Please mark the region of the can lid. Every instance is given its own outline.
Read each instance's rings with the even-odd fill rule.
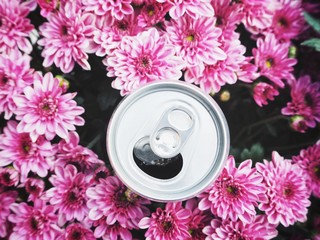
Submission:
[[[145,85],[124,98],[114,112],[109,123],[107,133],[107,150],[111,165],[121,180],[131,189],[140,195],[155,201],[173,201],[184,200],[197,195],[212,183],[219,175],[224,166],[229,150],[229,132],[226,120],[218,104],[208,95],[199,88],[191,84],[181,81],[156,81]]]

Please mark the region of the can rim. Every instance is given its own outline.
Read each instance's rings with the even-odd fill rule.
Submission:
[[[230,137],[228,125],[225,117],[221,109],[214,99],[208,94],[198,87],[190,83],[184,81],[170,80],[158,80],[146,84],[135,90],[123,98],[112,113],[107,129],[106,140],[106,145],[109,161],[114,171],[119,178],[126,186],[139,195],[148,199],[159,202],[182,201],[196,196],[207,189],[220,174],[226,162],[229,153],[230,143]],[[220,159],[220,161],[216,161],[214,165],[207,174],[201,181],[201,187],[194,189],[189,189],[187,196],[177,196],[180,194],[165,196],[161,196],[153,197],[136,190],[135,187],[130,185],[125,178],[119,171],[120,171],[116,163],[120,161],[115,150],[115,146],[112,140],[115,135],[117,121],[124,111],[133,104],[133,100],[139,98],[139,95],[144,96],[143,92],[147,92],[150,90],[156,89],[161,86],[160,90],[166,86],[172,89],[177,89],[184,93],[188,93],[190,96],[195,97],[192,93],[200,93],[202,97],[196,97],[200,100],[205,100],[204,108],[205,106],[212,117],[216,125],[220,142],[215,158],[215,159]],[[209,110],[207,106],[212,107]]]

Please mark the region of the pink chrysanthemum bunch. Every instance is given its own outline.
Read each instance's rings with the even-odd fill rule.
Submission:
[[[316,127],[316,124],[320,122],[320,82],[312,82],[310,76],[306,75],[301,77],[297,81],[293,81],[290,86],[291,88],[291,102],[287,103],[287,106],[282,109],[282,114],[288,116],[292,116],[292,128],[300,132],[305,132],[307,128],[312,128]],[[298,119],[300,123],[295,124]]]
[[[267,193],[268,198],[267,202],[263,202],[259,205],[259,209],[265,212],[268,217],[269,224],[281,224],[286,227],[293,224],[297,221],[302,222],[306,221],[307,217],[308,208],[310,204],[309,198],[310,194],[306,186],[306,180],[303,171],[298,164],[292,163],[292,160],[287,160],[280,156],[277,152],[273,152],[271,161],[264,160],[263,164],[259,162],[256,165],[256,169],[260,172],[264,179],[264,182],[268,190]]]
[[[223,219],[229,219],[232,221],[237,221],[238,219],[245,223],[251,223],[256,215],[256,208],[260,202],[267,202],[266,188],[263,183],[263,177],[257,172],[255,168],[252,168],[252,161],[248,160],[244,161],[236,168],[235,160],[231,155],[228,159],[226,166],[218,178],[209,189],[199,195],[200,200],[199,205],[199,210],[205,210],[210,209],[214,215]]]

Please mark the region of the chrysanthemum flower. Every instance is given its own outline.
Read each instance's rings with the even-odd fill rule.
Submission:
[[[89,185],[89,177],[82,173],[78,173],[76,167],[72,165],[68,165],[64,167],[58,166],[55,167],[55,174],[50,176],[49,181],[52,183],[53,187],[46,191],[46,195],[49,199],[50,204],[51,204],[57,209],[60,216],[62,222],[74,220],[83,221],[86,216],[87,216],[88,212],[86,191],[90,185]]]
[[[62,72],[67,73],[71,72],[73,69],[76,62],[85,70],[90,70],[90,66],[87,53],[90,53],[94,51],[93,44],[93,40],[92,40],[94,28],[92,24],[94,16],[90,14],[85,14],[77,13],[74,11],[66,11],[61,10],[48,17],[49,22],[45,22],[39,27],[41,38],[38,42],[39,45],[44,47],[42,54],[44,58],[43,65],[45,67],[49,67],[54,64],[61,69]]]
[[[287,80],[289,82],[294,80],[293,71],[293,66],[297,63],[296,59],[288,57],[288,53],[290,44],[289,42],[283,43],[278,42],[278,41],[273,34],[267,34],[264,39],[260,37],[257,41],[257,48],[253,49],[253,54],[255,59],[255,63],[259,68],[260,74],[266,77],[277,85],[282,88],[286,84],[284,84],[283,80]]]
[[[205,239],[205,235],[202,230],[210,221],[211,217],[207,214],[200,210],[199,211],[198,204],[198,200],[194,198],[186,201],[185,208],[191,211],[191,217],[188,224],[188,232],[190,233],[191,237],[187,239],[192,240],[200,240]]]
[[[15,191],[6,191],[4,192],[0,192],[0,238],[5,239],[6,239],[8,232],[8,217],[10,214],[10,205],[15,202],[16,198],[18,195],[19,194]]]
[[[144,84],[157,80],[178,80],[182,75],[181,70],[185,65],[181,58],[176,56],[175,55],[174,47],[168,43],[166,37],[160,37],[159,32],[154,28],[152,28],[147,31],[142,32],[133,37],[124,37],[120,43],[119,47],[113,51],[111,55],[106,58],[103,62],[107,67],[108,72],[107,76],[116,78],[112,83],[113,88],[121,90],[121,95],[124,95]]]
[[[211,225],[205,227],[203,231],[207,236],[206,240],[232,240],[236,239],[251,240],[265,240],[272,239],[277,236],[277,231],[276,229],[277,225],[268,222],[266,215],[256,215],[252,223],[244,223],[239,220],[235,222],[228,220],[213,219],[211,222]]]
[[[122,226],[117,222],[112,225],[108,225],[106,222],[106,219],[107,218],[103,217],[98,220],[93,222],[93,226],[97,226],[96,227],[94,231],[94,236],[97,238],[101,238],[104,240],[116,240],[120,239],[127,240],[132,240],[132,235],[129,229],[131,229],[132,228],[127,228]]]
[[[40,13],[42,16],[47,18],[52,12],[58,8],[60,0],[37,0],[37,2],[40,8]]]
[[[272,21],[272,25],[269,28],[270,31],[273,32],[278,40],[290,41],[290,40],[295,38],[303,31],[305,26],[304,23],[305,23],[303,15],[303,11],[302,7],[298,5],[294,6],[291,2],[292,1],[284,1],[280,8],[275,11],[274,14]]]
[[[261,106],[266,105],[268,104],[268,100],[274,100],[274,96],[280,95],[279,94],[278,90],[274,86],[264,82],[260,82],[256,84],[253,89],[253,97],[258,106],[263,107]]]
[[[27,39],[29,35],[34,28],[27,16],[31,10],[28,7],[20,3],[20,0],[13,0],[9,1],[1,0],[0,3],[0,53],[8,53],[13,50],[20,50],[28,54],[32,52],[32,46],[29,40]]]
[[[147,240],[156,239],[189,239],[191,236],[188,230],[188,223],[191,217],[191,211],[183,208],[181,202],[170,202],[166,204],[165,209],[157,208],[156,212],[152,213],[151,217],[146,217],[142,219],[139,223],[139,227],[142,229],[147,229],[145,236]]]
[[[14,113],[16,109],[16,105],[13,100],[14,95],[22,93],[23,88],[33,83],[33,69],[30,69],[30,64],[31,58],[27,55],[23,55],[18,51],[11,51],[8,55],[4,54],[0,54],[0,113],[4,112],[4,118],[8,120]]]
[[[29,133],[17,133],[17,127],[18,123],[12,120],[7,122],[7,126],[3,129],[3,133],[0,137],[0,166],[5,166],[13,163],[14,168],[18,170],[21,176],[21,180],[24,181],[24,180],[30,171],[34,172],[41,177],[47,176],[49,170],[52,165],[51,159],[55,153],[55,152],[50,142],[45,139],[41,136],[32,143]]]
[[[170,5],[166,3],[161,3],[153,1],[150,1],[145,3],[140,11],[138,16],[137,19],[138,25],[141,27],[152,27],[163,26],[163,24],[165,20],[165,16],[167,12],[170,7]]]
[[[270,0],[243,0],[240,4],[242,8],[242,11],[244,16],[243,21],[242,21],[247,31],[248,30],[249,31],[253,34],[258,34],[262,32],[265,32],[267,28],[271,26],[272,22],[272,18],[274,14],[275,9],[277,9],[278,5],[276,1]]]
[[[301,77],[296,81],[294,81],[290,84],[291,90],[291,98],[292,98],[291,102],[287,103],[287,106],[281,110],[283,115],[292,116],[298,116],[302,117],[307,127],[313,128],[316,127],[316,123],[320,121],[320,83],[316,82],[312,83],[310,77],[311,76],[306,75]]]
[[[221,44],[218,40],[222,32],[220,28],[215,27],[215,17],[201,17],[197,19],[193,19],[187,16],[184,16],[178,19],[170,21],[166,29],[169,41],[175,48],[176,54],[182,57],[182,58],[187,64],[187,66],[199,66],[200,70],[204,69],[204,64],[215,64],[219,60],[223,60],[227,57],[225,52],[221,48]]]
[[[47,239],[56,239],[61,233],[61,229],[57,225],[58,216],[55,214],[55,210],[53,206],[47,205],[43,200],[37,199],[32,207],[28,205],[24,202],[20,203],[15,203],[11,204],[10,208],[13,213],[9,215],[9,221],[15,224],[13,229],[13,233],[11,234],[10,239],[32,239],[36,240]]]
[[[18,185],[19,179],[19,174],[17,170],[13,168],[8,167],[4,168],[0,167],[0,185],[7,187],[16,186]]]
[[[293,162],[298,164],[303,171],[305,175],[306,180],[307,188],[313,195],[319,198],[320,198],[320,141],[317,142],[317,143],[311,146],[306,149],[301,150],[299,155],[295,156],[292,157]]]
[[[82,3],[84,6],[85,11],[92,11],[97,15],[99,16],[108,15],[117,19],[120,20],[126,15],[129,15],[133,13],[133,8],[131,5],[132,0],[116,0],[112,1],[100,0],[82,0]]]
[[[278,224],[280,223],[286,227],[293,224],[297,221],[303,222],[307,220],[308,207],[310,206],[309,196],[309,191],[306,185],[305,177],[302,170],[297,164],[293,164],[291,160],[286,160],[276,152],[273,152],[272,157],[272,161],[270,162],[266,160],[262,163],[258,162],[256,165],[257,170],[261,173],[264,178],[264,182],[267,188],[268,201],[260,204],[259,209],[265,212],[268,217],[268,221],[273,224]]]
[[[78,105],[73,99],[77,93],[68,93],[64,94],[62,93],[63,89],[59,85],[59,80],[55,78],[49,71],[43,77],[39,74],[35,75],[33,87],[27,86],[23,91],[24,95],[15,95],[14,100],[17,106],[16,115],[16,119],[20,121],[17,128],[18,132],[22,133],[23,132],[30,133],[31,138],[34,142],[39,135],[45,135],[48,140],[50,140],[54,138],[56,134],[62,138],[66,138],[69,130],[75,130],[75,125],[84,125],[84,119],[78,115],[83,113],[84,109]]]
[[[139,196],[123,185],[123,183],[115,176],[110,176],[105,179],[101,179],[99,183],[95,186],[88,189],[86,193],[88,198],[88,202],[87,204],[90,211],[88,216],[92,220],[98,220],[101,218],[105,217],[107,225],[112,225],[118,222],[121,226],[130,228],[134,227],[137,228],[139,220],[150,213],[148,209],[145,205],[150,203],[150,201]]]
[[[237,76],[239,80],[247,83],[251,83],[259,77],[260,75],[258,72],[258,67],[254,64],[250,62],[253,60],[253,57],[251,56],[247,57],[245,57],[245,60],[240,63],[239,62],[240,68],[237,72]]]
[[[97,50],[94,52],[98,56],[103,57],[106,55],[110,55],[119,45],[123,37],[128,36],[135,36],[143,30],[138,26],[137,19],[135,13],[130,15],[126,16],[121,20],[111,19],[107,17],[100,17],[96,22],[97,27],[94,32],[93,40],[97,46]]]
[[[192,83],[199,84],[202,89],[208,93],[213,92],[217,92],[222,88],[220,87],[226,84],[233,84],[238,80],[237,73],[239,71],[241,71],[241,65],[245,60],[244,54],[246,49],[245,48],[238,39],[239,35],[235,33],[231,40],[221,40],[224,42],[221,47],[223,51],[226,55],[226,59],[221,59],[215,63],[211,64],[205,64],[203,71],[201,70],[202,66],[200,65],[187,68],[185,75],[185,80]],[[208,54],[211,54],[211,51],[207,51]]]
[[[202,16],[209,17],[213,17],[214,15],[214,10],[211,5],[209,0],[195,0],[197,1],[191,0],[186,0],[182,1],[178,0],[157,0],[157,2],[166,3],[172,5],[169,11],[169,15],[174,19],[178,19],[184,15],[185,14],[195,19]]]
[[[218,1],[211,1],[211,5],[213,6],[215,14],[214,16],[216,19],[215,26],[221,29],[222,29],[222,34],[226,39],[230,38],[235,30],[238,24],[240,24],[240,23],[243,18],[243,13],[241,10],[241,5],[231,1],[232,0],[220,0]]]
[[[213,214],[224,219],[230,218],[233,222],[239,219],[245,223],[250,223],[254,218],[256,214],[255,208],[259,202],[263,202],[267,200],[266,193],[266,189],[263,183],[263,177],[257,172],[255,168],[252,168],[252,160],[243,161],[236,169],[235,160],[231,155],[228,159],[226,166],[218,178],[209,189],[199,195],[200,200],[199,205],[199,209],[202,210],[210,209]]]
[[[57,240],[94,240],[96,239],[93,234],[93,232],[82,224],[80,223],[73,223],[69,225],[68,225],[65,230],[65,233],[58,238]]]
[[[32,178],[27,178],[24,184],[26,192],[29,194],[28,199],[28,201],[34,201],[39,198],[40,198],[45,188],[45,185],[43,180],[42,179]]]
[[[57,149],[55,165],[63,167],[68,164],[71,164],[75,166],[79,172],[92,171],[96,167],[104,164],[103,160],[99,160],[97,155],[91,150],[87,148],[80,145],[79,144],[80,139],[78,134],[74,131],[70,131],[66,139],[62,139],[57,145]]]

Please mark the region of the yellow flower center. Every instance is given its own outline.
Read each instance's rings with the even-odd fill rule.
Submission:
[[[187,36],[186,39],[188,41],[193,41],[195,37],[193,37],[195,36],[191,34]]]

